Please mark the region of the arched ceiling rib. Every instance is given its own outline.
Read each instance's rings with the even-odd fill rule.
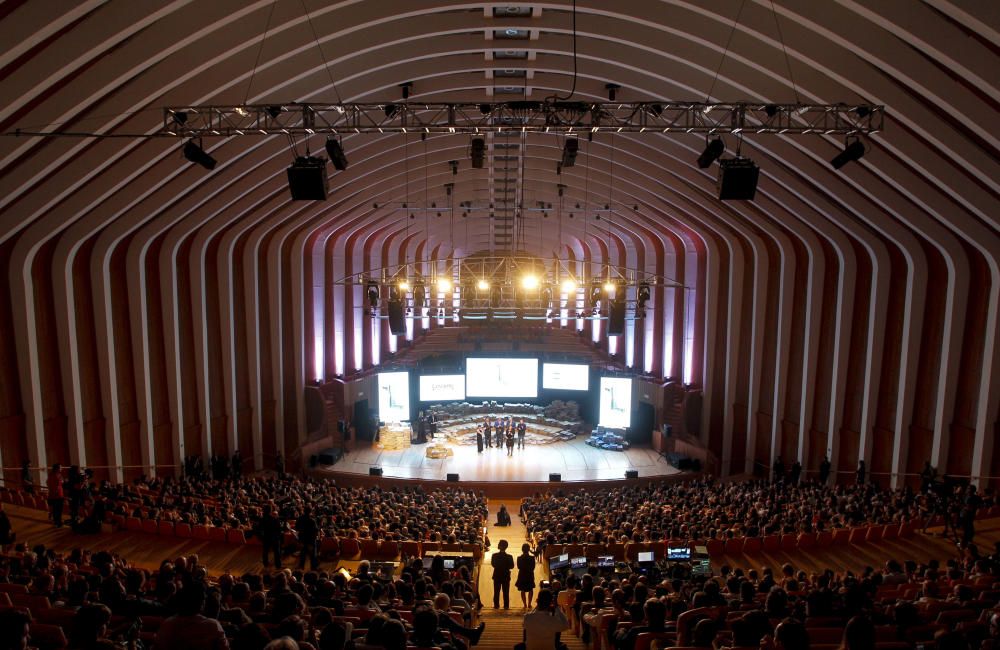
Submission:
[[[756,203],[723,203],[716,199],[715,168],[700,171],[694,163],[705,142],[695,135],[625,134],[582,139],[576,167],[555,173],[564,138],[538,133],[510,139],[489,136],[485,170],[469,169],[468,136],[347,135],[343,141],[350,167],[330,174],[331,197],[324,203],[291,203],[284,170],[293,157],[282,137],[209,138],[203,145],[220,162],[212,173],[186,162],[172,138],[0,138],[0,258],[10,269],[14,329],[31,342],[34,318],[48,309],[35,295],[39,265],[52,264],[60,332],[74,331],[79,290],[73,284],[80,251],[87,250],[99,309],[111,301],[110,259],[124,253],[131,272],[161,265],[164,284],[147,300],[164,305],[168,346],[192,336],[171,309],[187,309],[170,285],[181,281],[175,265],[186,265],[197,282],[209,285],[213,267],[225,268],[223,307],[232,310],[235,296],[256,281],[261,309],[303,304],[303,274],[369,268],[421,255],[449,256],[498,246],[496,214],[506,186],[523,202],[523,239],[531,252],[597,261],[626,260],[711,286],[704,300],[728,300],[726,318],[705,323],[706,365],[741,349],[740,327],[762,328],[765,310],[780,314],[781,328],[818,336],[825,322],[843,332],[833,356],[846,363],[856,258],[863,254],[873,273],[865,346],[876,355],[892,259],[902,259],[907,277],[902,331],[907,338],[887,412],[864,411],[862,449],[878,416],[908,429],[918,363],[904,358],[919,351],[924,304],[940,309],[941,354],[921,367],[936,378],[934,454],[947,456],[946,420],[953,409],[968,292],[984,299],[983,374],[1000,365],[995,345],[1000,287],[1000,150],[997,13],[979,3],[937,0],[896,4],[751,0],[732,24],[741,3],[632,0],[579,0],[575,100],[605,101],[607,82],[619,85],[618,100],[866,101],[887,105],[885,132],[871,138],[866,157],[834,172],[828,162],[844,144],[832,136],[746,136],[740,150],[762,166]],[[5,86],[0,128],[154,134],[166,105],[325,101],[400,102],[400,83],[413,82],[410,101],[504,101],[504,86],[529,88],[533,101],[566,91],[575,83],[570,2],[530,2],[535,18],[492,17],[493,2],[323,2],[291,0],[139,3],[90,1],[53,9],[49,3],[6,1],[0,13],[0,78]],[[800,382],[803,397],[792,409],[803,432],[813,425],[811,396],[818,351],[807,346],[798,354],[763,361],[753,356],[747,373],[772,376],[775,385]],[[169,404],[175,418],[210,421],[208,335],[195,333],[200,398],[185,396],[178,367]],[[88,352],[70,337],[61,342],[70,428],[86,427],[75,358]],[[39,341],[17,350],[29,421],[44,417],[37,365]],[[756,398],[782,412],[783,390],[739,401],[736,374],[728,373],[718,404],[740,403],[753,423]],[[979,437],[996,418],[995,383],[986,382],[974,429]],[[252,325],[282,337],[302,337],[301,324],[272,314]],[[300,345],[295,354],[248,360],[253,373],[303,365]],[[286,400],[276,374],[250,389],[255,404]],[[878,369],[869,357],[860,391],[873,403],[880,393]],[[279,269],[280,278],[266,277],[254,260],[309,259]],[[532,30],[529,41],[486,38],[506,26]],[[779,423],[759,432],[751,422],[746,435],[772,438],[772,452],[782,444]],[[525,59],[494,59],[491,51],[527,51]],[[837,455],[837,414],[830,414],[830,445]],[[96,317],[109,332],[116,316],[110,307]],[[210,308],[205,295],[187,301],[197,314]],[[105,343],[103,371],[114,362],[113,340]],[[133,319],[148,317],[146,303],[128,306]],[[106,390],[107,418],[115,418],[116,399]],[[525,70],[525,77],[492,76],[488,71]],[[795,285],[803,266],[814,269],[807,284]],[[761,275],[780,275],[780,296]],[[813,295],[836,290],[833,308]],[[296,146],[322,150],[322,137]],[[147,362],[139,357],[134,365],[141,382]],[[829,383],[844,382],[844,368],[837,368]],[[944,278],[928,278],[928,267],[943,269]],[[239,356],[231,339],[225,354]],[[255,410],[255,432],[265,423]]]

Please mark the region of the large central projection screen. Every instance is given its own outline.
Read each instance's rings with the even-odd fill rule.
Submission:
[[[599,425],[614,428],[626,428],[630,426],[631,418],[632,380],[628,378],[602,377],[600,381],[600,400]]]
[[[589,389],[589,366],[585,364],[573,364],[543,363],[542,374],[542,388],[552,390],[574,390],[585,391]]]
[[[410,413],[408,372],[383,372],[378,374],[378,400],[379,420],[387,422],[401,422],[410,420]]]
[[[538,360],[534,358],[467,358],[466,363],[466,395],[470,397],[535,398],[537,394]]]

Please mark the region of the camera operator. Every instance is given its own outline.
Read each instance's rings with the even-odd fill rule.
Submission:
[[[551,591],[547,589],[539,590],[535,609],[524,616],[523,623],[524,635],[523,650],[549,650],[565,646],[557,642],[558,635],[569,628],[569,622],[561,609],[555,606],[555,600]]]

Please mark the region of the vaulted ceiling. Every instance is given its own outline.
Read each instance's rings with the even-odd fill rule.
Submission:
[[[258,459],[303,439],[302,386],[378,362],[396,339],[362,317],[360,292],[336,283],[344,275],[409,260],[447,260],[478,251],[516,248],[537,255],[632,267],[676,279],[689,290],[657,290],[651,319],[630,327],[624,360],[657,378],[681,378],[703,396],[699,433],[734,473],[784,454],[814,465],[825,452],[846,472],[862,457],[894,481],[929,459],[957,473],[982,477],[1000,474],[994,446],[1000,397],[999,75],[1000,11],[997,4],[965,0],[861,2],[594,0],[520,3],[276,0],[53,3],[9,0],[0,4],[0,153],[0,262],[10,278],[0,290],[0,458],[6,468],[23,458],[136,468],[177,463],[181,455],[242,448]],[[762,168],[755,201],[718,201],[714,170],[696,166],[704,135],[602,132],[581,140],[576,166],[557,172],[564,139],[554,134],[488,135],[484,169],[471,169],[467,134],[346,134],[342,141],[350,166],[329,173],[330,199],[320,202],[290,201],[285,170],[294,157],[287,137],[250,135],[202,141],[218,164],[211,172],[184,159],[179,139],[159,137],[165,106],[311,102],[400,102],[407,82],[410,102],[495,102],[568,96],[586,102],[607,101],[611,83],[618,101],[732,101],[886,105],[885,130],[867,139],[865,157],[834,171],[829,162],[845,145],[835,135],[746,135],[739,148]],[[323,150],[323,136],[293,143],[298,152]],[[602,345],[616,346],[596,325],[593,337]],[[23,135],[44,132],[105,137]]]

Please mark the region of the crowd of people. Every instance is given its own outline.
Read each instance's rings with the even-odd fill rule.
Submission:
[[[881,568],[868,567],[858,572],[805,572],[788,563],[777,570],[769,568],[746,570],[723,566],[715,575],[697,577],[677,575],[653,582],[642,572],[605,577],[564,573],[554,577],[548,587],[540,591],[536,608],[524,621],[526,649],[549,650],[557,646],[557,639],[571,627],[596,647],[632,650],[641,633],[654,632],[653,648],[671,647],[720,649],[805,650],[818,646],[855,650],[874,650],[878,648],[935,648],[939,650],[995,650],[1000,647],[1000,542],[991,556],[980,556],[974,546],[946,564],[889,561]]]
[[[104,513],[128,517],[239,529],[251,536],[260,532],[260,524],[268,513],[284,525],[305,515],[314,522],[317,536],[398,541],[438,541],[448,543],[482,543],[487,512],[485,496],[480,492],[458,488],[446,490],[425,490],[421,488],[339,487],[332,482],[277,475],[248,477],[230,471],[225,479],[206,474],[138,480],[132,483],[95,483],[88,477],[70,479],[55,465],[49,475],[49,497],[54,524],[62,525],[62,504],[69,499],[71,520],[79,524],[87,519],[102,521]]]
[[[478,594],[467,566],[448,572],[440,566],[425,570],[420,558],[407,565],[396,580],[379,580],[364,561],[353,576],[343,573],[281,571],[273,573],[211,576],[195,555],[162,562],[157,572],[138,569],[114,554],[76,550],[64,556],[40,545],[28,550],[21,545],[14,554],[0,557],[0,594],[21,593],[37,597],[31,607],[0,607],[0,648],[26,648],[34,626],[56,624],[64,629],[70,650],[121,649],[257,650],[268,649],[341,650],[355,643],[391,650],[404,650],[409,645],[465,650],[479,641],[486,624],[473,625],[479,608]]]
[[[757,481],[722,483],[708,478],[689,482],[663,483],[568,493],[538,494],[522,502],[520,513],[529,531],[540,544],[643,542],[677,539],[719,539],[829,530],[871,524],[896,524],[940,514],[943,503],[946,514],[954,513],[964,525],[971,526],[977,509],[998,504],[996,494],[991,490],[979,494],[973,486],[956,487],[952,494],[942,495],[934,490],[884,489],[873,483],[831,486],[815,481]],[[972,530],[963,530],[963,536],[971,540]]]

